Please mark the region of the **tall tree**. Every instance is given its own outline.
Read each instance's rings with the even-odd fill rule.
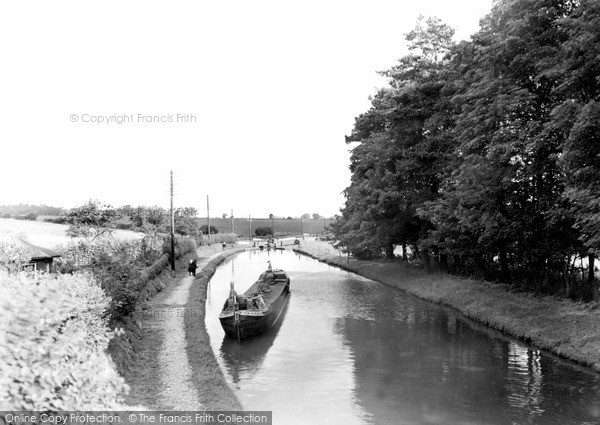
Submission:
[[[570,222],[560,196],[564,186],[564,176],[557,162],[562,143],[561,136],[545,125],[552,121],[551,110],[559,100],[557,89],[561,79],[544,72],[546,65],[555,59],[566,36],[559,23],[571,10],[572,2],[555,0],[508,0],[497,2],[471,43],[464,45],[453,66],[461,74],[462,87],[452,99],[458,111],[453,137],[457,143],[456,156],[459,163],[444,187],[444,199],[429,208],[425,216],[440,223],[435,236],[450,251],[458,248],[461,253],[467,253],[475,269],[488,279],[499,273],[504,281],[512,281],[510,267],[518,274],[524,274],[529,284],[541,290],[561,274],[574,238]],[[462,237],[456,238],[457,230]],[[462,246],[456,247],[457,239]]]
[[[438,117],[443,112],[444,64],[450,47],[453,30],[438,19],[420,17],[414,30],[405,35],[409,45],[410,54],[400,59],[397,65],[382,73],[388,78],[390,87],[382,89],[373,97],[371,110],[357,118],[352,134],[346,138],[348,143],[358,142],[352,153],[350,169],[352,173],[351,185],[345,192],[347,199],[340,223],[333,228],[344,244],[357,255],[365,257],[385,255],[392,257],[395,244],[415,243],[428,225],[416,215],[417,208],[436,196],[440,183],[440,169],[445,158],[444,138],[439,135],[445,131],[445,120]]]
[[[91,200],[79,207],[74,208],[69,211],[67,215],[69,222],[72,223],[67,230],[67,235],[71,237],[83,237],[89,240],[94,240],[103,236],[110,236],[114,230],[116,220],[120,217],[117,211],[111,206],[96,200]]]
[[[563,43],[559,60],[550,66],[550,73],[564,75],[564,81],[560,88],[564,96],[564,101],[553,112],[557,129],[565,135],[566,141],[563,146],[562,161],[567,181],[565,195],[571,201],[576,223],[581,232],[581,239],[588,253],[588,296],[598,298],[598,291],[594,273],[595,258],[600,252],[600,59],[600,2],[591,0],[581,0],[579,4],[563,22],[569,37]]]

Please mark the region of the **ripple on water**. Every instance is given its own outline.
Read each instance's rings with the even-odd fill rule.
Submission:
[[[408,424],[427,423],[462,424],[531,423],[535,424],[594,423],[600,414],[600,380],[598,375],[508,339],[498,333],[465,320],[453,311],[418,300],[394,289],[293,253],[277,252],[242,253],[234,259],[235,267],[229,261],[219,268],[212,279],[207,301],[207,324],[212,346],[229,381],[235,388],[245,408],[271,410],[278,423]],[[265,268],[267,259],[290,274],[292,291],[285,316],[279,328],[258,338],[240,343],[225,339],[217,317],[229,289],[229,280],[234,279],[238,292],[243,292]]]

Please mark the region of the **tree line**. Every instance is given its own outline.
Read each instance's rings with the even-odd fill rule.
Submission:
[[[124,229],[138,231],[148,234],[169,233],[171,228],[171,218],[170,211],[158,206],[144,206],[132,207],[128,205],[120,207],[114,207],[96,200],[90,200],[85,204],[67,211],[64,215],[52,221],[70,225],[67,234],[73,237],[84,237],[90,239],[95,239],[107,233],[111,233],[115,229]],[[174,209],[174,233],[183,236],[198,238],[209,233],[207,225],[200,225],[197,216],[197,209],[192,207],[182,207]],[[211,234],[218,234],[218,229],[210,225]]]
[[[350,185],[345,191],[346,201],[334,230],[342,245],[359,258],[393,257],[397,245],[427,267],[440,267],[449,272],[509,283],[519,288],[581,299],[597,298],[594,261],[600,247],[600,4],[595,0],[496,0],[490,13],[480,21],[480,30],[468,41],[452,42],[454,30],[436,18],[419,18],[415,29],[405,35],[410,53],[383,74],[390,84],[372,96],[370,109],[358,117],[346,142],[352,144]]]

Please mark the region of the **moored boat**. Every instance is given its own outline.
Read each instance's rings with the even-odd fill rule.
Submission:
[[[288,299],[290,279],[286,272],[280,269],[271,269],[269,264],[269,269],[260,275],[259,279],[242,295],[238,295],[235,291],[232,284],[229,297],[226,301],[219,317],[222,326],[227,336],[238,339],[242,339],[261,334],[275,325],[280,318]]]

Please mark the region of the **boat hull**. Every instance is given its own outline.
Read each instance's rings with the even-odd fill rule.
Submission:
[[[244,339],[262,334],[274,326],[280,318],[289,297],[289,280],[286,284],[281,284],[283,288],[279,288],[279,293],[264,311],[257,312],[245,310],[238,311],[224,317],[222,314],[219,319],[226,335],[232,338],[239,339]]]

